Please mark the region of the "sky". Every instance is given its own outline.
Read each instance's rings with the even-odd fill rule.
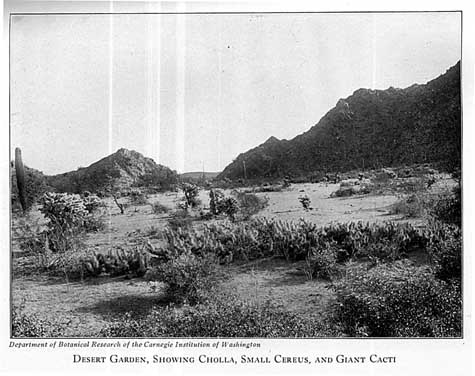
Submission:
[[[296,14],[226,14],[40,15],[12,16],[10,40],[10,108],[11,148],[21,147],[25,164],[49,174],[60,173],[87,166],[122,147],[135,150],[177,171],[221,171],[239,154],[262,143],[272,135],[280,139],[290,139],[310,128],[342,98],[346,98],[359,88],[385,89],[424,83],[442,74],[460,59],[460,13],[370,13],[347,14],[300,13]]]

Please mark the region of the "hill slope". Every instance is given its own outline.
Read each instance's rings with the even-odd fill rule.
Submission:
[[[461,109],[460,86],[460,62],[444,74],[424,85],[413,85],[405,89],[390,88],[386,90],[359,89],[346,99],[342,99],[314,126],[304,133],[291,140],[279,140],[273,137],[257,147],[239,155],[236,160],[225,168],[218,178],[238,179],[243,177],[252,178],[291,176],[304,175],[311,172],[345,171],[360,168],[378,168],[384,166],[432,162],[460,166],[461,154]]]
[[[50,186],[54,187],[57,191],[79,193],[86,190],[92,192],[100,192],[112,186],[118,189],[122,189],[127,188],[133,185],[142,186],[160,186],[164,189],[177,181],[177,173],[166,167],[155,163],[151,158],[147,158],[138,152],[125,149],[120,149],[115,153],[110,155],[84,168],[62,174],[47,177],[47,181]]]

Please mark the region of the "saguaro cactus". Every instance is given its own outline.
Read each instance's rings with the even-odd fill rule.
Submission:
[[[24,212],[27,208],[26,197],[26,192],[25,173],[21,153],[21,149],[17,147],[15,150],[15,168],[17,184],[19,198],[21,206]]]

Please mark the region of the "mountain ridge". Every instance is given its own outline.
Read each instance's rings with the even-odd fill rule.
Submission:
[[[265,142],[241,154],[223,170],[217,179],[264,178],[303,175],[314,172],[346,171],[356,169],[387,167],[396,165],[433,162],[460,164],[461,146],[460,61],[443,74],[423,84],[415,84],[403,89],[391,87],[384,90],[359,88],[346,98],[339,99],[334,107],[327,112],[319,121],[305,132],[289,140],[279,140],[272,136]]]

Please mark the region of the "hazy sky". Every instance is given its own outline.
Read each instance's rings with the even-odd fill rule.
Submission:
[[[122,15],[77,15],[13,16],[11,22],[11,123],[12,147],[21,146],[25,163],[48,174],[58,173],[86,166],[122,147],[136,150],[160,163],[180,171],[221,170],[240,153],[258,145],[271,136],[290,139],[310,128],[341,98],[349,96],[358,88],[406,87],[414,83],[423,83],[443,73],[460,59],[460,13],[407,14],[312,14]]]

